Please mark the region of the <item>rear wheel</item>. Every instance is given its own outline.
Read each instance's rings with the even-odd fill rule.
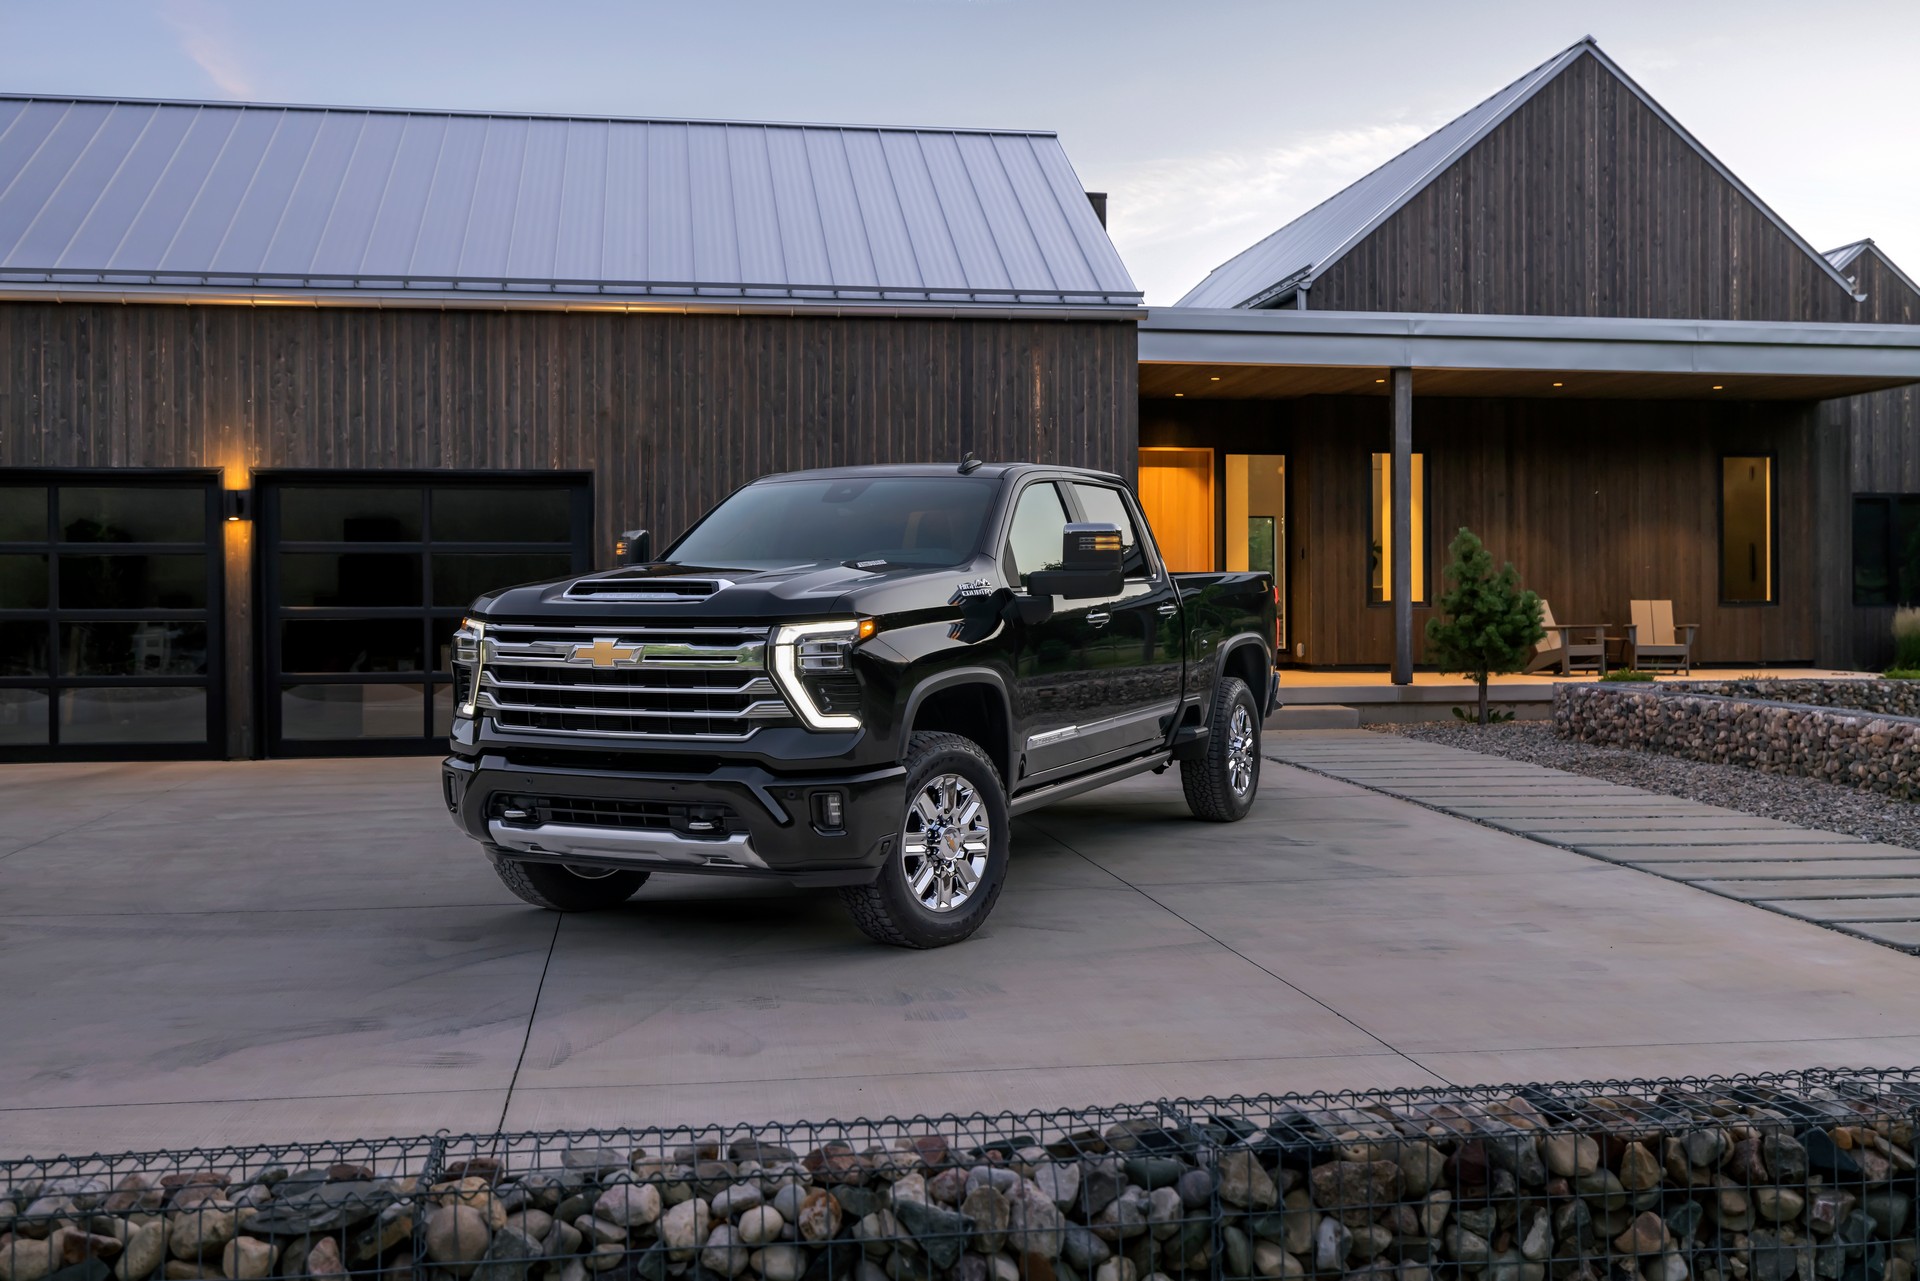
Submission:
[[[999,775],[979,744],[956,734],[915,733],[909,743],[903,818],[894,849],[873,884],[844,888],[843,897],[860,930],[877,941],[899,947],[926,949],[960,942],[976,931],[989,915],[1003,886],[1010,842],[1007,803]]]
[[[584,912],[608,909],[623,903],[643,886],[651,873],[643,870],[617,870],[517,860],[498,854],[493,861],[496,873],[509,890],[528,903],[549,910],[563,912]]]
[[[1260,765],[1260,719],[1252,693],[1240,678],[1224,676],[1217,687],[1209,718],[1205,754],[1199,759],[1181,761],[1181,779],[1186,799],[1193,816],[1207,821],[1226,822],[1241,820],[1250,810],[1257,791]]]

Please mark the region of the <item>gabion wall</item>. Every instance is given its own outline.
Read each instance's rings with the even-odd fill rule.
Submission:
[[[1914,1281],[1915,1117],[1920,1085],[1906,1072],[1854,1073],[1189,1101],[1061,1113],[638,1132],[498,1135],[11,1162],[0,1166],[0,1281],[259,1281],[268,1277],[374,1281],[1135,1281],[1311,1277],[1421,1281]]]
[[[1799,776],[1905,799],[1920,797],[1920,719],[1831,707],[1717,696],[1655,685],[1557,685],[1554,696],[1553,724],[1560,737],[1597,745],[1653,751],[1706,762],[1741,765],[1766,772]],[[1854,682],[1854,684],[1895,686],[1910,682]]]

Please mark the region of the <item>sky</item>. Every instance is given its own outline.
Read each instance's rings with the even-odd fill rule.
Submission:
[[[735,119],[1037,128],[1057,131],[1086,188],[1109,192],[1110,232],[1149,303],[1171,303],[1218,264],[1588,33],[1796,230],[1822,250],[1867,236],[1920,277],[1920,102],[1913,65],[1920,38],[1920,0],[1739,1],[1303,0],[633,0],[328,0],[327,4],[275,0],[0,0],[0,91]]]

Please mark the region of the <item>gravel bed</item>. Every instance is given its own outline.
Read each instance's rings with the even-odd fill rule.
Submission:
[[[1517,722],[1483,727],[1465,724],[1425,722],[1409,724],[1375,724],[1366,728],[1531,763],[1751,814],[1908,848],[1920,849],[1920,804],[1794,776],[1774,775],[1738,766],[1698,762],[1661,754],[1583,744],[1559,738],[1549,722]]]

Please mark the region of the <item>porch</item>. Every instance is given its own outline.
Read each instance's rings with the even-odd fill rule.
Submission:
[[[1379,685],[1407,691],[1383,702],[1420,703],[1425,621],[1437,612],[1448,542],[1469,527],[1549,603],[1558,623],[1602,624],[1618,639],[1634,599],[1671,600],[1676,619],[1700,625],[1696,664],[1841,669],[1852,666],[1848,505],[1851,449],[1846,429],[1823,425],[1822,400],[1920,381],[1920,329],[1877,325],[1181,309],[1154,309],[1141,327],[1140,494],[1174,569],[1271,569],[1282,596],[1279,653],[1304,668],[1388,668]],[[1341,671],[1329,677],[1340,688],[1372,688]]]

